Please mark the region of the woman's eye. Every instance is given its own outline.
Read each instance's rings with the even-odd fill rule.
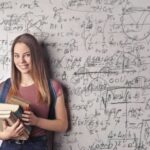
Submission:
[[[19,55],[14,55],[14,58],[19,58]]]
[[[26,53],[28,54],[25,54],[25,56],[30,57],[30,53]]]
[[[26,55],[29,57],[30,55],[30,53]]]

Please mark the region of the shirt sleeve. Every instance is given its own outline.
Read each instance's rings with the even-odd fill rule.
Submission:
[[[62,95],[63,94],[61,85],[55,80],[52,80],[52,85],[56,93],[57,98],[58,97]]]

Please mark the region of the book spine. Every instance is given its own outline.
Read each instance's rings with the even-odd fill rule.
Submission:
[[[31,130],[31,126],[24,125],[25,127],[26,132],[29,134],[30,134]]]
[[[11,126],[17,121],[17,117],[11,112],[10,117],[5,119],[7,120],[5,121],[7,121],[9,126]]]
[[[20,106],[19,109],[13,113],[17,116],[17,117],[21,119],[21,115],[23,112],[22,108]]]
[[[13,112],[15,116],[21,120],[22,115],[23,111],[21,107],[19,107],[19,109],[15,112]],[[31,130],[31,126],[23,125],[25,126],[25,131],[28,133],[26,134],[30,134]]]
[[[23,112],[23,111],[20,106],[20,109],[17,109],[19,110],[13,113],[21,120],[21,117],[23,116],[21,116]],[[28,134],[30,134],[31,130],[31,126],[24,125],[25,127],[25,129]]]

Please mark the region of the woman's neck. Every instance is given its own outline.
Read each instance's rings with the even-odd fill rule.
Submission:
[[[34,82],[34,81],[30,75],[22,75],[21,80],[21,84],[20,82],[21,86],[29,86],[33,84]]]

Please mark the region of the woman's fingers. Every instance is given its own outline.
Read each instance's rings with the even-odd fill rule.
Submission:
[[[24,130],[24,126],[23,123],[20,123],[18,127],[17,125],[16,132],[18,133],[22,132]]]
[[[18,119],[12,126],[7,126],[4,131],[5,133],[5,139],[15,138],[21,135],[22,135],[24,128],[24,126],[22,122]]]
[[[24,111],[23,115],[22,113],[22,118],[21,118],[24,123],[26,123],[30,121],[30,117],[31,113],[30,111]]]
[[[35,114],[31,111],[24,111],[23,115],[22,113],[22,118],[21,118],[24,124],[27,125],[35,125],[37,121],[37,118]]]
[[[2,121],[3,130],[4,129],[6,129],[8,125],[7,121],[6,120]]]
[[[24,126],[22,122],[18,119],[12,127],[14,129],[15,135],[16,136],[18,136],[22,135],[24,128]]]
[[[18,118],[17,120],[13,125],[13,127],[14,129],[18,127],[20,123],[20,120]]]

